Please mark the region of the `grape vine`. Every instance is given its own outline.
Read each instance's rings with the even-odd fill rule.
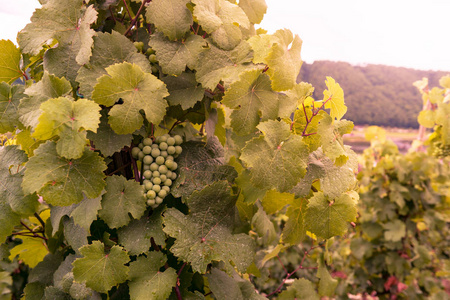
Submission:
[[[323,99],[312,99],[313,86],[296,80],[302,64],[300,37],[285,28],[270,34],[258,27],[267,9],[265,1],[189,0],[46,0],[34,13],[30,23],[17,34],[18,48],[10,41],[0,40],[0,132],[2,139],[0,150],[0,290],[11,298],[50,299],[278,299],[333,297],[338,281],[329,273],[331,261],[328,249],[335,237],[344,236],[356,221],[358,199],[356,173],[358,166],[356,154],[343,143],[343,136],[353,130],[352,122],[342,119],[346,111],[343,89],[328,76]],[[274,262],[283,266],[283,273],[275,278],[269,271]],[[284,254],[292,255],[292,263],[284,262]]]

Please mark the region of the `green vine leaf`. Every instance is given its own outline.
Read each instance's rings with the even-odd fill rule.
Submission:
[[[208,264],[214,261],[223,261],[228,267],[232,261],[240,272],[245,272],[247,268],[253,260],[254,250],[254,246],[252,238],[245,234],[232,234],[234,220],[236,196],[231,195],[231,191],[226,181],[218,181],[200,191],[195,191],[187,201],[190,213],[185,215],[175,208],[166,209],[164,221],[164,231],[170,236],[176,239],[171,249],[172,253],[183,260],[190,263],[194,271],[205,273]]]
[[[283,242],[293,245],[297,245],[305,239],[306,235],[305,220],[305,216],[307,209],[307,200],[302,198],[303,199],[295,199],[291,205],[287,208],[286,215],[288,218],[282,232],[282,238]]]
[[[17,146],[6,146],[0,148],[0,178],[3,178],[0,182],[0,201],[5,206],[9,206],[9,208],[5,208],[5,216],[11,215],[12,220],[16,220],[14,213],[25,217],[33,214],[36,210],[39,204],[37,195],[35,193],[25,196],[21,186],[24,172],[22,165],[27,162],[27,157],[24,151],[19,150]],[[0,217],[0,220],[6,224],[11,221]]]
[[[166,264],[167,258],[162,252],[149,252],[146,257],[141,256],[135,261],[130,264],[129,282],[130,293],[131,299],[142,300],[148,299],[163,300],[168,299],[172,291],[172,288],[176,286],[177,282],[177,272],[172,268],[167,268],[162,272],[158,270]]]
[[[5,82],[9,84],[13,83],[14,81],[22,76],[22,72],[20,66],[21,54],[20,50],[16,47],[12,41],[8,40],[0,40],[0,83]]]
[[[250,25],[248,18],[244,11],[237,5],[225,0],[194,0],[192,1],[195,5],[193,13],[198,22],[206,32],[210,34],[214,42],[221,48],[226,50],[230,50],[236,47],[242,39],[242,33],[240,27],[248,29]]]
[[[63,0],[61,1],[47,1],[40,9],[36,9],[31,18],[31,22],[18,34],[18,42],[21,49],[24,53],[38,54],[43,46],[51,39],[56,39],[60,45],[70,44],[70,49],[76,53],[75,61],[80,65],[87,63],[91,54],[91,49],[95,32],[89,26],[97,20],[97,12],[92,5],[84,9],[83,0]]]
[[[143,118],[139,111],[143,110],[148,121],[152,123],[159,124],[162,120],[166,112],[167,102],[163,98],[169,95],[164,83],[153,75],[145,72],[137,65],[124,62],[125,63],[109,66],[106,70],[109,75],[104,75],[98,79],[92,96],[94,101],[102,105],[109,106],[113,106],[109,113],[109,123],[114,131],[119,134],[127,134],[132,133],[143,125]],[[114,105],[120,98],[125,102],[120,105]]]
[[[9,259],[13,260],[16,256],[31,268],[34,268],[37,264],[43,260],[45,256],[49,253],[47,246],[44,240],[38,238],[25,236],[20,236],[22,243],[16,246],[10,250],[10,254]]]
[[[201,83],[203,87],[212,90],[214,90],[221,80],[224,82],[225,87],[228,87],[230,84],[239,79],[239,75],[244,72],[255,69],[262,69],[262,67],[251,64],[253,54],[250,46],[247,42],[243,41],[231,51],[226,51],[218,48],[211,44],[209,44],[209,48],[204,51],[199,55],[199,59],[202,63],[196,65],[195,69],[197,70],[196,77],[197,81]]]
[[[19,121],[19,105],[20,101],[24,96],[24,87],[20,85],[11,86],[5,82],[0,82],[0,134],[10,132],[14,132],[16,128],[22,127]]]
[[[166,84],[170,95],[166,99],[171,106],[181,105],[181,108],[184,110],[194,107],[195,104],[203,99],[205,90],[202,86],[198,84],[193,73],[182,73],[178,76],[169,76],[162,78],[163,82]]]
[[[158,64],[162,67],[162,71],[166,74],[175,76],[180,74],[185,71],[186,67],[193,69],[197,65],[199,55],[203,51],[206,44],[205,40],[201,36],[192,34],[180,41],[171,41],[165,37],[161,33],[157,33],[151,36],[149,44],[155,51]]]
[[[86,138],[87,130],[96,132],[100,121],[100,106],[90,100],[85,99],[81,99],[74,101],[65,97],[60,97],[55,99],[50,99],[40,105],[42,112],[39,118],[39,122],[32,136],[40,140],[47,140],[56,136],[60,137],[56,145],[58,155],[70,159],[77,159],[81,157],[88,142]]]
[[[50,99],[66,96],[71,96],[72,90],[69,80],[68,82],[65,78],[59,78],[45,71],[41,80],[35,84],[29,87],[25,91],[25,93],[28,97],[21,99],[19,107],[20,120],[25,126],[34,128],[37,126],[39,117],[43,111],[40,108],[41,104]]]
[[[155,24],[156,28],[171,40],[181,39],[186,33],[190,31],[190,27],[193,22],[193,15],[187,7],[189,0],[155,0],[150,2],[150,3],[147,7],[145,16],[148,22]]]
[[[345,106],[344,99],[344,93],[342,89],[339,84],[335,82],[333,78],[327,76],[325,82],[328,89],[323,91],[324,97],[323,101],[327,101],[325,104],[325,108],[330,110],[330,114],[333,120],[335,119],[340,120],[344,116],[347,111],[347,107]]]
[[[335,293],[336,288],[338,284],[337,280],[332,278],[326,266],[324,259],[323,254],[318,258],[318,264],[319,264],[317,273],[316,277],[320,278],[319,285],[319,293],[321,296],[325,296],[332,297]]]
[[[255,24],[259,24],[262,20],[267,10],[267,5],[265,1],[266,0],[241,0],[240,2],[239,0],[239,5],[243,11],[244,11],[248,18],[251,23]]]
[[[36,192],[43,197],[46,202],[53,205],[66,206],[77,203],[83,200],[83,193],[90,198],[94,198],[100,195],[105,185],[103,171],[106,170],[106,166],[102,158],[96,153],[86,148],[83,153],[82,157],[78,159],[69,160],[58,155],[56,149],[56,143],[49,141],[41,145],[35,150],[35,154],[27,163],[22,185],[25,194],[30,194]]]
[[[12,210],[10,204],[4,201],[0,201],[0,219],[2,226],[0,226],[0,242],[5,242],[6,238],[12,233],[15,226],[19,224],[20,224],[20,219],[21,219],[20,215],[16,213]]]
[[[127,225],[131,220],[129,214],[138,220],[144,213],[146,208],[146,200],[143,187],[140,183],[133,180],[128,180],[124,177],[115,175],[106,178],[106,192],[103,196],[102,201],[102,208],[99,212],[99,216],[107,223],[110,228],[118,228]]]
[[[136,64],[146,73],[151,73],[151,68],[148,59],[142,54],[137,52],[137,49],[129,39],[116,31],[112,30],[112,33],[97,33],[97,36],[94,36],[94,41],[92,53],[89,63],[85,65],[78,70],[78,75],[75,80],[80,83],[80,91],[85,97],[90,98],[92,97],[92,93],[99,77],[108,73],[104,70],[109,66],[125,62]]]
[[[174,183],[172,189],[172,194],[176,197],[181,197],[185,198],[191,195],[193,191],[202,189],[206,186],[220,180],[227,180],[231,183],[237,175],[233,167],[225,165],[224,150],[217,138],[211,138],[206,143],[202,142],[190,141],[182,144],[183,151],[177,159],[179,172],[178,177]]]
[[[322,238],[328,239],[334,236],[343,235],[347,230],[350,222],[355,222],[357,214],[356,202],[352,195],[346,193],[335,199],[331,199],[323,194],[323,192],[316,192],[313,197],[309,199],[309,203],[307,206],[304,222],[307,230]]]
[[[129,268],[125,264],[129,262],[130,259],[127,253],[119,246],[114,246],[107,252],[105,252],[105,246],[99,241],[93,241],[91,245],[86,245],[79,249],[79,250],[83,257],[76,259],[73,263],[73,273],[75,281],[80,282],[85,282],[87,287],[89,287],[99,292],[104,293],[108,292],[111,288],[127,280]]]
[[[300,299],[304,299],[319,300],[320,298],[312,282],[303,278],[295,279],[294,281],[286,290],[281,293],[277,299],[282,300]]]
[[[165,211],[165,206],[161,204],[158,208],[154,209],[150,217],[144,215],[140,220],[133,220],[126,226],[119,229],[118,232],[119,243],[123,245],[128,252],[132,255],[138,255],[148,251],[151,245],[151,239],[153,239],[156,245],[165,247],[166,236],[162,229],[163,227],[163,219],[161,214]]]
[[[306,173],[306,165],[308,153],[307,145],[303,143],[301,136],[291,134],[289,127],[287,123],[270,120],[266,122],[261,123],[256,127],[263,132],[263,135],[252,139],[245,147],[240,158],[251,168],[252,178],[253,183],[258,187],[264,189],[269,189],[274,188],[281,192],[285,192],[293,188]]]
[[[234,82],[226,91],[221,103],[234,110],[231,114],[231,125],[234,131],[240,135],[246,135],[254,132],[260,121],[265,121],[279,117],[288,117],[295,109],[297,105],[297,101],[279,93],[273,91],[271,87],[271,82],[268,75],[263,73],[259,70],[252,70],[241,74],[239,81]]]

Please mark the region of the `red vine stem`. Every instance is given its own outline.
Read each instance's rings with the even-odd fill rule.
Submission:
[[[304,105],[304,103],[302,103],[303,108],[306,120],[306,124],[302,134],[303,137],[309,136],[317,133],[314,133],[306,134],[306,131],[313,118],[314,117],[321,111],[326,104],[326,103],[332,99],[332,96],[322,103],[322,104],[319,108],[315,109],[313,105],[312,112],[312,116],[308,119],[306,109]],[[294,122],[291,123],[291,129],[294,123]]]
[[[150,0],[143,0],[141,5],[137,13],[136,14],[135,18],[133,18],[129,27],[124,34],[126,37],[130,32],[132,28],[133,28],[137,21],[146,3],[148,3],[152,1]]]
[[[122,1],[124,4],[126,10],[130,18],[131,21],[133,19],[128,7],[127,2],[126,4],[126,0],[122,0]]]
[[[49,240],[44,236],[39,235],[36,233],[29,227],[24,223],[21,221],[20,223],[28,230],[30,234],[34,237],[40,238],[46,241]]]
[[[304,255],[299,266],[293,271],[290,273],[287,272],[284,266],[281,262],[278,256],[277,254],[277,256],[280,262],[285,270],[287,274],[286,276],[276,290],[267,295],[267,297],[269,297],[280,292],[287,280],[299,270],[302,269],[317,269],[317,267],[311,267],[307,268],[303,267],[303,264],[306,258],[312,250],[316,249],[317,248],[322,246],[320,244],[316,246],[311,246],[308,250],[304,252]]]

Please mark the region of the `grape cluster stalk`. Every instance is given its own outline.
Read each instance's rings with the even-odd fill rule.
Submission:
[[[174,159],[182,153],[182,147],[180,146],[183,141],[182,137],[178,135],[173,136],[173,137],[167,134],[162,136],[157,137],[153,140],[152,138],[146,138],[136,147],[132,148],[132,156],[137,160],[141,161],[143,171],[142,175],[144,179],[142,183],[145,188],[145,191],[147,199],[147,205],[156,208],[162,203],[164,198],[169,194],[171,190],[170,188],[177,177],[176,171],[178,166]]]

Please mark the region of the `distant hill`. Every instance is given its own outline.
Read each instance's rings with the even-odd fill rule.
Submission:
[[[422,108],[422,102],[420,94],[412,83],[425,77],[429,78],[430,87],[438,86],[439,79],[450,72],[432,71],[425,71],[406,68],[380,65],[355,66],[345,62],[317,61],[311,64],[303,64],[299,76],[299,80],[311,83],[315,88],[314,99],[322,99],[325,87],[325,76],[331,76],[340,84],[344,91],[346,105],[349,107],[345,118],[352,121],[358,125],[375,125],[392,127],[413,128],[418,128],[417,116]]]

